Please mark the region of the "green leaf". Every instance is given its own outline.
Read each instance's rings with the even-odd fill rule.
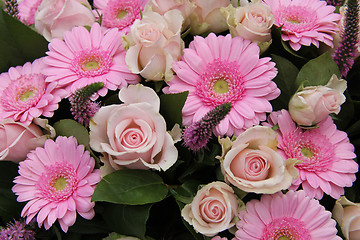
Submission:
[[[102,201],[121,204],[138,205],[157,202],[162,200],[166,197],[168,190],[162,180],[162,178],[152,171],[146,170],[139,170],[123,169],[105,176],[98,184],[92,198],[93,201]]]
[[[85,219],[81,217],[77,217],[75,224],[69,228],[69,232],[81,234],[90,234],[105,233],[109,232],[109,228],[105,225],[103,223],[103,219],[100,217],[99,219],[97,213],[94,218],[90,220]]]
[[[53,127],[54,127],[57,136],[64,136],[68,137],[73,136],[77,139],[78,143],[83,145],[86,146],[88,145],[90,140],[88,131],[87,130],[84,126],[77,122],[71,119],[64,119],[55,123]]]
[[[357,121],[348,128],[346,132],[347,132],[349,137],[360,135],[360,120]]]
[[[193,199],[197,192],[200,185],[200,182],[196,180],[189,180],[185,182],[180,186],[176,187],[170,189],[170,191],[173,196],[178,202],[183,202],[181,203],[187,204],[191,203]]]
[[[274,110],[279,110],[288,107],[288,103],[291,97],[297,90],[296,83],[296,78],[299,71],[295,65],[290,61],[278,55],[272,54],[271,56],[273,61],[276,63],[276,67],[278,70],[278,74],[273,80],[281,91],[281,95],[276,99],[272,103]]]
[[[345,130],[353,119],[354,115],[354,104],[347,90],[344,94],[345,94],[346,100],[341,106],[341,110],[339,114],[331,114],[332,117],[339,130],[341,130],[345,131]]]
[[[297,88],[303,84],[304,87],[309,86],[313,86],[326,85],[334,73],[337,77],[341,76],[340,72],[336,64],[333,60],[328,52],[325,53],[316,58],[311,60],[304,65],[300,70],[297,76],[296,83]]]
[[[12,162],[6,161],[0,161],[0,216],[3,221],[6,222],[10,221],[16,218],[20,217],[21,210],[24,205],[23,203],[18,203],[16,200],[16,196],[11,190],[12,186],[14,185],[13,181],[15,177],[19,175],[18,172],[18,165]]]
[[[48,49],[48,42],[39,34],[35,31],[18,20],[10,16],[1,9],[0,10],[0,72],[4,72],[8,70],[12,66],[22,65],[29,60],[31,62],[36,59],[45,56],[45,54]]]
[[[134,206],[124,205],[108,204],[105,209],[103,214],[105,221],[109,227],[113,229],[117,233],[129,236],[135,236],[141,239],[145,239],[146,227],[146,223],[148,219],[150,211],[152,204]]]
[[[184,105],[188,95],[188,91],[185,92],[173,94],[164,94],[160,96],[160,111],[161,115],[166,119],[168,129],[171,129],[177,122],[181,127],[182,123],[182,109]]]

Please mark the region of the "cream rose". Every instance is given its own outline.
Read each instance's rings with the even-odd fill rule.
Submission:
[[[222,14],[220,10],[222,7],[226,7],[231,4],[230,0],[192,0],[196,5],[195,11],[190,15],[190,30],[191,34],[195,35],[199,35],[206,32],[210,32],[219,33],[228,30],[228,27],[225,18]]]
[[[238,207],[237,199],[232,188],[223,182],[212,182],[199,190],[191,203],[186,205],[182,210],[181,214],[188,223],[193,226],[196,231],[206,236],[213,236],[220,232],[230,228],[235,225]]]
[[[155,91],[142,85],[138,84],[129,86],[120,90],[119,97],[123,104],[118,104],[101,107],[90,121],[90,147],[96,151],[103,154],[102,160],[105,165],[104,171],[112,171],[120,169],[124,167],[138,169],[147,169],[166,170],[176,162],[178,154],[171,135],[166,130],[166,123],[163,117],[159,114],[160,101]]]
[[[196,6],[195,3],[189,0],[148,0],[150,1],[146,4],[151,7],[152,11],[156,12],[162,15],[163,15],[170,10],[176,9],[180,11],[184,19],[184,21],[182,27],[182,31],[183,31],[189,27],[190,23],[190,19],[189,17],[194,10]]]
[[[17,163],[26,159],[26,155],[37,147],[41,147],[44,146],[44,142],[50,137],[54,137],[55,135],[53,128],[48,125],[46,120],[34,119],[35,121],[28,126],[20,122],[16,122],[10,119],[6,119],[0,123],[0,160],[12,161]],[[50,133],[44,134],[42,128]],[[34,122],[39,124],[40,125],[35,124]]]
[[[87,0],[43,0],[37,10],[35,14],[35,29],[41,34],[49,41],[54,38],[63,39],[63,33],[70,30],[76,26],[92,26],[95,21],[95,17]]]
[[[128,48],[125,60],[130,70],[134,73],[139,74],[148,80],[158,81],[165,80],[167,81],[171,79],[173,75],[172,69],[172,62],[180,59],[184,45],[180,35],[183,21],[183,18],[180,11],[175,9],[167,12],[163,16],[146,8],[142,19],[136,19],[129,34],[124,37],[125,48]]]
[[[360,239],[360,203],[354,203],[350,201],[344,196],[341,197],[341,198],[337,200],[334,206],[333,212],[333,217],[338,223],[346,240],[356,240]]]
[[[314,86],[306,87],[302,90],[298,92],[290,99],[289,106],[289,112],[292,118],[298,125],[303,126],[311,126],[316,124],[323,120],[331,113],[338,114],[341,110],[340,106],[344,103],[346,99],[343,93],[347,87],[346,81],[342,79],[339,80],[334,74],[326,86]]]
[[[261,42],[267,42],[271,40],[271,28],[274,22],[274,16],[272,15],[270,7],[260,1],[253,1],[243,6],[235,8],[231,5],[225,8],[221,8],[221,11],[224,15],[231,34],[233,37],[240,36],[244,38],[252,41]]]
[[[229,138],[219,140],[223,149],[223,155],[220,157],[222,170],[226,181],[243,191],[250,192],[272,194],[284,189],[287,189],[298,176],[298,171],[294,166],[298,161],[295,159],[283,159],[280,154],[276,152],[277,146],[277,133],[269,127],[261,126],[256,126],[248,129],[237,137],[237,139],[232,143]]]

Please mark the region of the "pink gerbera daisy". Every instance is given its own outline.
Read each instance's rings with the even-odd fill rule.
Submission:
[[[101,179],[99,169],[94,170],[95,160],[90,155],[88,151],[84,151],[84,145],[78,145],[75,137],[58,137],[55,142],[51,139],[46,140],[44,148],[39,147],[27,154],[27,159],[19,164],[19,175],[14,179],[15,184],[12,190],[18,196],[17,201],[22,202],[29,201],[22,210],[21,217],[27,217],[26,223],[28,223],[37,215],[36,219],[40,228],[44,223],[45,229],[49,229],[57,218],[63,231],[67,232],[69,226],[75,223],[77,212],[86,219],[92,219],[95,213],[93,209],[94,203],[90,201],[96,185]]]
[[[340,14],[334,13],[335,7],[331,5],[327,5],[326,1],[318,0],[263,0],[268,5],[269,5],[274,16],[275,20],[274,24],[279,27],[282,26],[282,39],[285,41],[289,41],[290,46],[296,51],[300,49],[301,45],[309,46],[313,44],[319,48],[319,42],[322,42],[329,46],[333,47],[333,38],[330,34],[334,34],[338,29],[337,22],[341,18]]]
[[[102,17],[102,26],[106,28],[118,28],[123,35],[127,34],[130,30],[130,28],[134,21],[141,18],[141,14],[140,11],[143,11],[146,4],[149,0],[94,0],[94,5],[98,12]]]
[[[228,115],[218,124],[214,131],[215,135],[225,135],[230,136],[234,134],[238,135],[246,129],[266,119],[266,112],[272,112],[272,107],[269,101],[279,96],[280,91],[272,80],[277,74],[275,63],[271,62],[269,57],[259,59],[259,48],[257,44],[239,37],[232,38],[231,35],[223,36],[217,36],[211,32],[205,39],[197,35],[185,51],[181,61],[173,63],[173,69],[177,75],[168,83],[169,86],[164,89],[164,93],[176,93],[185,91],[189,91],[188,97],[183,108],[183,125],[187,126],[194,122],[198,121],[208,112],[216,106],[225,103],[231,103],[232,108]]]
[[[35,118],[41,116],[49,117],[53,116],[55,110],[58,109],[58,104],[66,94],[65,90],[56,88],[57,83],[46,83],[45,80],[46,76],[42,74],[43,70],[45,66],[42,58],[34,61],[33,63],[27,62],[23,66],[11,67],[8,72],[2,73],[0,76],[0,119],[11,118],[16,121],[20,121],[28,125]]]
[[[34,24],[35,20],[35,13],[37,10],[42,1],[43,0],[23,0],[20,2],[18,2],[18,7],[20,19],[23,22],[28,25],[30,25]]]
[[[337,200],[344,192],[344,187],[350,187],[356,179],[355,173],[358,171],[358,164],[353,160],[356,156],[354,152],[354,146],[350,143],[346,133],[338,130],[337,129],[330,116],[318,124],[318,128],[305,130],[296,126],[290,115],[285,109],[280,112],[275,112],[270,115],[269,120],[272,125],[278,124],[278,146],[280,153],[286,158],[294,158],[303,161],[295,166],[299,171],[299,178],[293,182],[293,185],[289,188],[294,190],[298,188],[300,183],[307,194],[318,199],[322,198],[324,192]]]
[[[331,212],[327,211],[317,200],[309,198],[303,191],[294,192],[293,190],[285,194],[279,193],[271,195],[263,195],[260,200],[251,200],[246,205],[246,210],[240,211],[239,216],[240,220],[236,225],[238,229],[235,234],[237,239],[242,240],[280,240],[284,239],[299,240],[342,240],[337,234],[336,224],[335,220],[331,219]]]
[[[121,35],[116,27],[104,33],[102,32],[99,24],[95,23],[91,28],[90,33],[85,27],[79,26],[72,29],[64,34],[64,40],[54,39],[49,43],[49,50],[45,59],[47,66],[43,71],[47,75],[46,82],[57,82],[61,87],[65,87],[69,93],[74,93],[75,91],[95,82],[103,82],[105,87],[98,91],[98,95],[105,96],[109,89],[113,91],[126,86],[129,84],[137,84],[140,80],[139,76],[130,72],[125,62],[125,51],[122,46],[121,39]],[[93,100],[99,96],[94,95]]]

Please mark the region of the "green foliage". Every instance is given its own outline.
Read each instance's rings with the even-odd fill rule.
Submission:
[[[68,137],[73,136],[77,139],[78,143],[83,145],[86,146],[88,145],[90,140],[89,135],[89,134],[86,128],[79,123],[71,119],[64,119],[55,123],[53,127],[54,127],[57,136],[64,136]]]
[[[148,219],[151,206],[153,206],[150,204],[134,206],[126,205],[111,204],[107,204],[103,213],[103,216],[106,223],[112,230],[120,234],[137,237],[141,239],[145,239],[146,229],[146,223]]]
[[[333,74],[340,78],[340,72],[336,64],[333,60],[328,52],[326,52],[318,57],[307,62],[300,70],[297,76],[296,81],[296,86],[299,87],[303,85],[304,87],[309,86],[313,86],[326,85],[330,79]]]
[[[177,122],[181,127],[182,123],[182,109],[184,105],[188,95],[188,91],[185,92],[173,94],[164,94],[160,96],[160,113],[165,119],[166,120],[168,129],[171,129]]]
[[[276,99],[272,101],[273,109],[276,110],[286,109],[289,101],[292,95],[296,92],[297,88],[295,82],[299,71],[295,65],[290,61],[278,55],[272,54],[272,61],[276,63],[276,67],[278,70],[278,74],[273,80],[281,91],[281,95]]]
[[[170,189],[170,191],[174,198],[178,201],[182,203],[187,204],[191,203],[199,188],[200,184],[200,182],[196,180],[190,180],[185,182],[180,186],[178,186]]]
[[[36,59],[45,56],[45,53],[48,49],[48,42],[39,34],[18,20],[10,16],[1,9],[0,10],[0,72],[6,72],[10,67],[19,65],[23,65],[25,62],[29,61],[31,62]]]
[[[157,202],[163,200],[167,196],[168,190],[160,176],[153,172],[148,170],[137,170],[123,169],[107,175],[98,183],[92,198],[93,201],[102,201],[121,204],[138,205]]]
[[[2,221],[8,222],[14,219],[14,216],[19,216],[24,203],[18,203],[16,200],[16,196],[11,190],[12,186],[14,185],[12,181],[13,181],[16,176],[18,176],[18,165],[12,162],[4,161],[0,161],[0,216]]]

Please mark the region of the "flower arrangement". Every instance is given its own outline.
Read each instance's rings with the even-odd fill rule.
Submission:
[[[360,195],[357,157],[360,153],[360,103],[359,86],[360,68],[359,1],[352,0],[118,0],[2,0],[0,7],[0,239],[55,239],[152,240],[156,239],[237,240],[295,240],[338,239],[356,240],[360,238]]]

